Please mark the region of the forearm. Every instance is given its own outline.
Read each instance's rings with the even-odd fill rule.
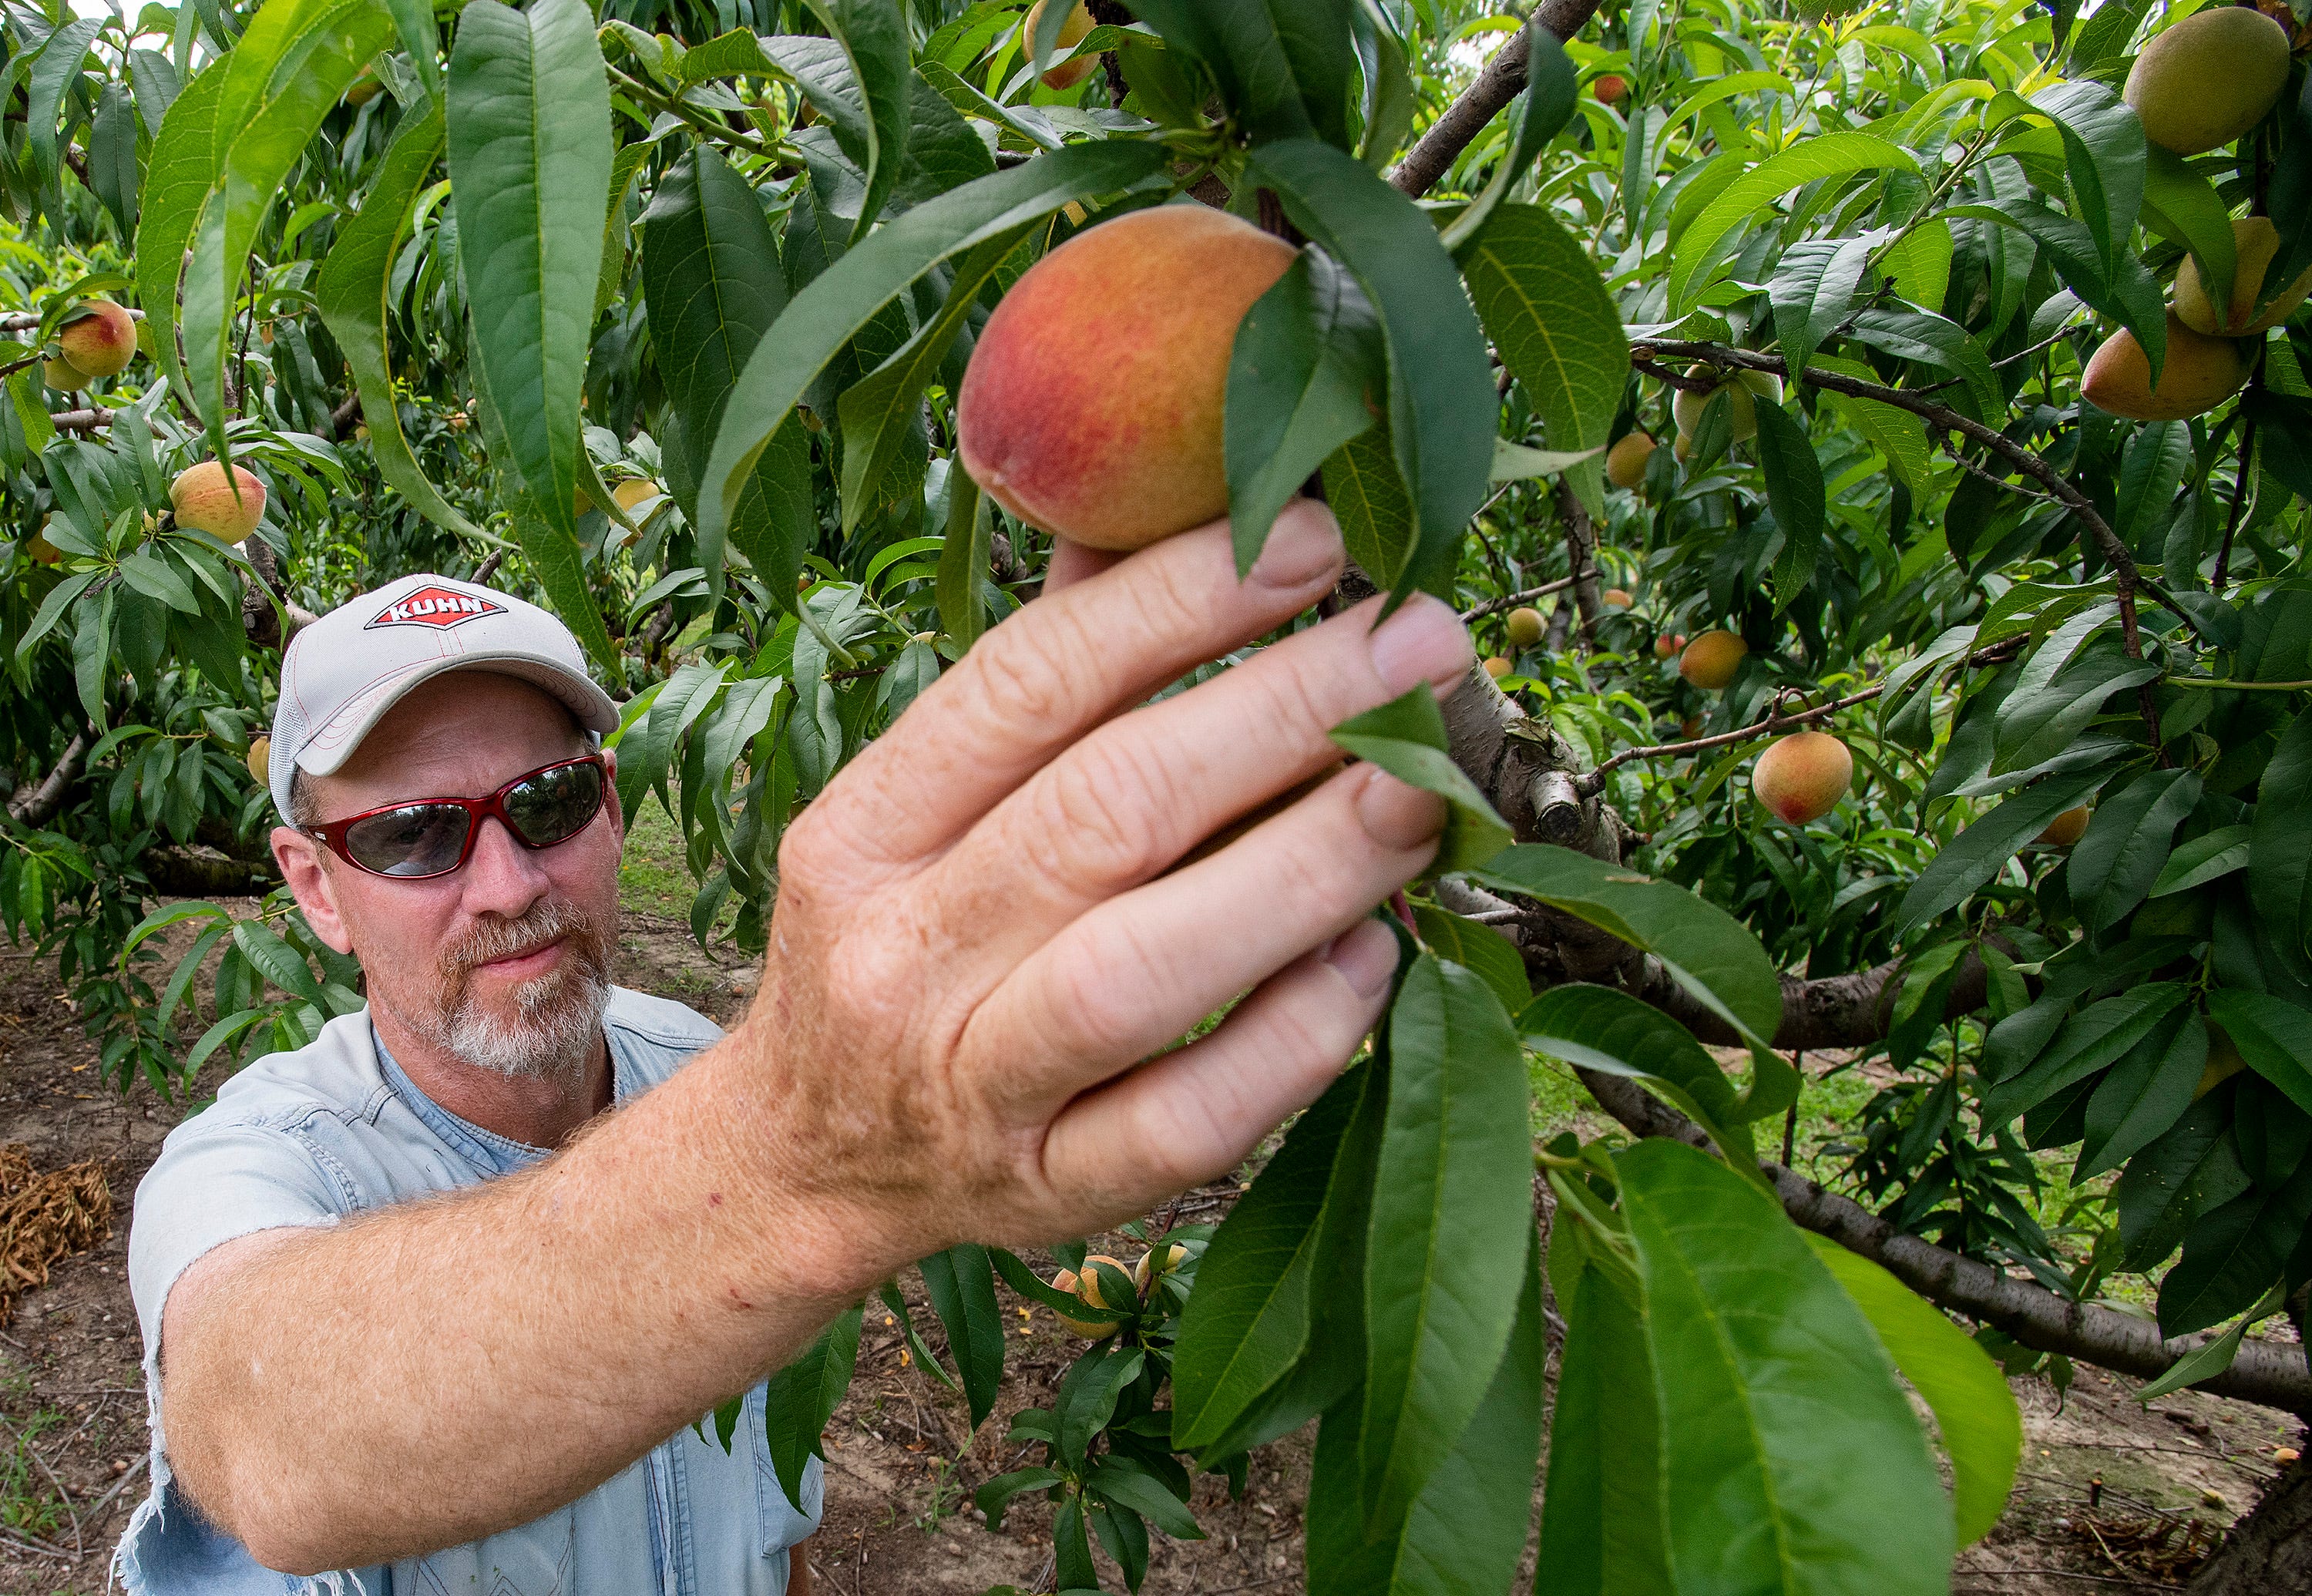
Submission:
[[[469,1540],[530,1520],[597,1486],[685,1425],[792,1358],[855,1290],[826,1272],[838,1245],[822,1211],[807,1217],[776,1173],[775,1140],[749,1118],[733,1077],[764,1065],[745,1036],[728,1040],[535,1170],[442,1197],[382,1210],[339,1228],[281,1237],[215,1280],[198,1319],[164,1338],[165,1430],[173,1460],[201,1504],[269,1565],[296,1573],[361,1565]]]

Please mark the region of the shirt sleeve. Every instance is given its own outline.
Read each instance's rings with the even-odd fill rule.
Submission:
[[[183,1271],[213,1248],[241,1236],[276,1228],[333,1224],[347,1205],[309,1144],[291,1129],[244,1121],[209,1121],[205,1114],[179,1127],[140,1183],[136,1197],[128,1245],[129,1281],[144,1340],[148,1373],[157,1373],[162,1312],[168,1293]]]

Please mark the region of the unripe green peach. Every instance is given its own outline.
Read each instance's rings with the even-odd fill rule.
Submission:
[[[1674,658],[1686,647],[1687,640],[1685,636],[1664,633],[1656,637],[1653,650],[1659,659],[1668,660]]]
[[[1706,394],[1677,389],[1672,401],[1674,417],[1680,435],[1690,440],[1709,401],[1720,392],[1728,395],[1733,441],[1739,442],[1754,437],[1756,431],[1756,404],[1761,395],[1770,403],[1780,406],[1783,393],[1782,379],[1774,373],[1744,370]]]
[[[2252,361],[2241,346],[2230,338],[2209,338],[2188,328],[2172,310],[2166,317],[2167,340],[2163,367],[2157,386],[2151,382],[2148,355],[2131,331],[2121,329],[2101,345],[2090,358],[2081,381],[2081,393],[2093,404],[2110,414],[2136,420],[2183,420],[2206,413],[2242,387],[2249,375]]]
[[[1483,662],[1483,668],[1490,677],[1497,680],[1511,673],[1514,668],[1512,662],[1506,657],[1495,655],[1486,658]]]
[[[2203,1074],[2194,1088],[2194,1100],[2197,1100],[2246,1067],[2246,1061],[2223,1027],[2211,1018],[2203,1017],[2208,1042],[2208,1051]]]
[[[1657,446],[1654,439],[1642,429],[1626,434],[1607,450],[1606,463],[1607,478],[1615,487],[1633,490],[1642,483],[1648,461]]]
[[[1736,634],[1718,629],[1702,633],[1685,647],[1679,662],[1680,674],[1691,684],[1708,690],[1721,689],[1732,680],[1749,648],[1746,641]]]
[[[2148,140],[2184,156],[2202,153],[2231,143],[2261,121],[2277,100],[2290,73],[2289,33],[2273,19],[2245,6],[2221,5],[2197,12],[2152,38],[2134,61],[2124,90],[2124,100],[2137,112]]]
[[[1186,203],[1142,209],[1092,226],[1036,263],[1003,296],[976,343],[958,399],[959,454],[969,474],[995,501],[1025,522],[1087,547],[1133,550],[1222,515],[1229,504],[1222,417],[1233,339],[1246,311],[1293,262],[1292,247],[1242,220],[1204,205]]]
[[[1107,1255],[1088,1255],[1084,1261],[1084,1268],[1081,1277],[1076,1272],[1063,1268],[1055,1275],[1052,1284],[1056,1290],[1071,1294],[1094,1308],[1125,1308],[1133,1304],[1110,1304],[1102,1297],[1095,1265],[1107,1264],[1127,1275],[1131,1273],[1120,1260]],[[1066,1328],[1077,1334],[1096,1340],[1113,1334],[1117,1327],[1113,1321],[1080,1320],[1063,1313],[1056,1315]]]
[[[1046,88],[1063,92],[1081,83],[1098,65],[1097,57],[1088,57],[1078,59],[1064,61],[1040,75]],[[1061,28],[1055,48],[1060,51],[1071,50],[1090,32],[1095,22],[1085,4],[1077,0]],[[1038,0],[1029,13],[1020,35],[1022,55],[1029,53],[1046,0]]]
[[[2090,818],[2090,811],[2086,805],[2080,805],[2059,813],[2034,840],[2038,844],[2060,847],[2070,847],[2078,842],[2088,827]]]
[[[1510,610],[1506,622],[1508,636],[1512,645],[1520,648],[1529,648],[1539,645],[1545,634],[1545,623],[1538,610],[1533,608],[1522,606]]]
[[[1805,825],[1829,812],[1851,787],[1853,767],[1852,753],[1839,738],[1817,731],[1802,731],[1778,739],[1759,755],[1753,770],[1752,789],[1763,804],[1785,823]]]
[[[84,388],[94,379],[60,357],[43,360],[41,367],[43,383],[50,389],[60,391],[74,391]]]
[[[260,787],[269,787],[269,761],[270,736],[259,735],[250,739],[245,760],[247,767],[252,777]]]
[[[1633,602],[1633,596],[1625,590],[1616,587],[1604,590],[1600,596],[1600,602],[1607,607],[1625,609],[1631,608]]]
[[[205,532],[223,542],[234,545],[247,538],[261,520],[266,502],[266,487],[253,474],[235,465],[229,483],[223,465],[212,460],[198,462],[179,474],[170,487],[171,503],[179,526]]]
[[[2242,337],[2260,333],[2284,321],[2312,292],[2312,267],[2308,268],[2258,313],[2255,306],[2281,242],[2277,228],[2267,216],[2253,216],[2233,220],[2236,263],[2230,298],[2220,312],[2209,298],[2194,257],[2185,255],[2176,277],[2174,308],[2176,317],[2194,331],[2212,336]]]

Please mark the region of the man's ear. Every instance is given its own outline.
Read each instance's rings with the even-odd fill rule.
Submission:
[[[613,748],[600,750],[606,767],[606,781],[605,803],[622,846],[626,835],[626,824],[617,786],[617,750]]]
[[[354,948],[336,903],[334,877],[323,846],[293,827],[282,826],[273,829],[268,838],[272,854],[308,923],[320,941],[340,954],[350,954]]]

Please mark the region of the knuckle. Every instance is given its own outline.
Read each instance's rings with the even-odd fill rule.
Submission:
[[[1080,744],[1049,769],[1040,782],[1030,831],[1048,867],[1064,880],[1095,888],[1119,886],[1148,878],[1170,862],[1159,817],[1172,812],[1172,778],[1160,763],[1143,757],[1131,739],[1099,735]]]
[[[1155,959],[1128,925],[1106,925],[1059,960],[1047,986],[1045,1031],[1064,1050],[1103,1059],[1133,1049],[1139,1028],[1137,1006],[1127,995],[1149,989],[1160,980]]]
[[[1052,615],[1033,618],[1041,624],[1004,626],[991,631],[968,659],[967,667],[975,670],[979,715],[991,734],[1043,741],[1056,727],[1070,724],[1081,715],[1082,662],[1099,656],[1078,618],[1064,609]]]

